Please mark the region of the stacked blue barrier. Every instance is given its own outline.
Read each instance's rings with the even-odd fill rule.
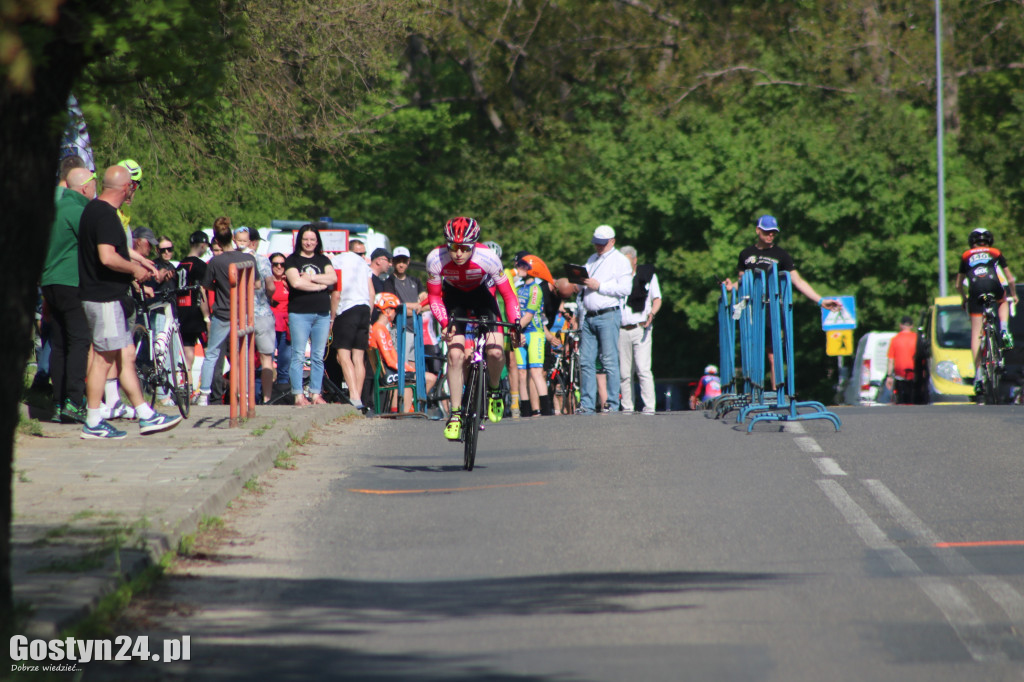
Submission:
[[[789,271],[779,273],[774,265],[771,271],[745,271],[739,284],[730,294],[723,285],[719,309],[720,367],[733,367],[730,389],[711,404],[717,416],[722,417],[734,409],[738,410],[737,423],[743,423],[749,416],[748,433],[757,422],[828,419],[838,431],[842,427],[839,418],[817,401],[796,401],[793,343],[792,298],[793,289]],[[770,324],[774,370],[774,391],[765,390],[764,381],[766,356],[766,324]],[[739,328],[741,367],[735,371],[735,328]]]

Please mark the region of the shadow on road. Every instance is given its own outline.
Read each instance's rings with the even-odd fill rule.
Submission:
[[[158,672],[157,680],[194,680],[260,679],[275,680],[342,679],[383,681],[446,680],[489,682],[576,680],[575,676],[527,675],[492,669],[494,662],[473,654],[379,653],[362,650],[346,638],[371,636],[389,628],[443,623],[460,633],[474,626],[452,625],[449,621],[495,617],[639,614],[698,607],[670,597],[676,595],[755,589],[798,579],[790,574],[680,571],[577,573],[469,580],[400,582],[319,579],[309,580],[203,578],[200,594],[192,591],[198,584],[188,579],[172,579],[154,601],[164,600],[168,610],[194,613],[181,623],[182,633],[149,633],[155,647],[163,637],[192,636],[192,661],[188,664],[89,664],[85,680],[137,680]],[[660,594],[670,598],[630,603],[634,599]]]

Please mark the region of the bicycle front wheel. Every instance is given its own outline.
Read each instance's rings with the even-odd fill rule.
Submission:
[[[179,329],[174,329],[174,333],[170,335],[168,352],[170,360],[169,387],[169,393],[183,418],[188,418],[190,410],[191,398],[191,386],[189,380],[188,368],[183,349],[184,348]]]
[[[474,466],[480,428],[485,408],[485,394],[484,387],[485,373],[481,364],[474,363],[470,369],[465,391],[463,412],[464,416],[463,430],[464,446],[464,469],[471,472]]]

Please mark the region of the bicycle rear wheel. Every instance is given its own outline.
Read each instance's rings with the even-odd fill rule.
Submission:
[[[469,370],[469,377],[465,389],[463,411],[464,469],[471,472],[474,466],[481,421],[483,418],[485,401],[484,388],[484,372],[481,365],[474,363]]]
[[[174,333],[170,335],[168,352],[171,366],[168,385],[169,393],[183,418],[188,418],[190,410],[191,398],[191,386],[189,380],[188,368],[184,354],[180,331],[175,328]]]
[[[1001,359],[994,328],[986,326],[984,357],[983,363],[985,403],[991,405],[998,404],[999,399],[998,395],[1001,371]]]

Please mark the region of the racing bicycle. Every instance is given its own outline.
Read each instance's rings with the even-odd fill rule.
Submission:
[[[460,439],[464,444],[464,470],[472,471],[475,461],[479,433],[484,429],[484,422],[487,412],[487,365],[484,350],[484,341],[489,333],[499,328],[518,329],[518,325],[509,323],[500,322],[487,317],[477,318],[453,317],[449,322],[475,324],[476,328],[474,334],[476,338],[466,373],[462,402],[462,425]]]
[[[548,375],[549,379],[548,394],[561,399],[561,413],[570,415],[574,414],[579,405],[580,385],[580,375],[579,330],[570,330],[565,333],[565,340],[561,348],[556,352],[554,363]]]
[[[998,318],[995,306],[995,296],[989,292],[980,296],[980,300],[983,306],[983,321],[979,362],[985,404],[999,404],[999,387],[1004,368],[1004,361],[999,331]]]
[[[159,394],[165,394],[175,405],[183,418],[188,418],[192,389],[189,378],[189,370],[185,357],[176,306],[177,297],[185,291],[199,291],[201,286],[197,284],[158,292],[152,298],[142,299],[141,293],[135,292],[135,300],[145,324],[136,324],[133,330],[136,341],[136,369],[144,396],[148,395],[150,404],[155,406]],[[160,316],[164,320],[158,327]]]

